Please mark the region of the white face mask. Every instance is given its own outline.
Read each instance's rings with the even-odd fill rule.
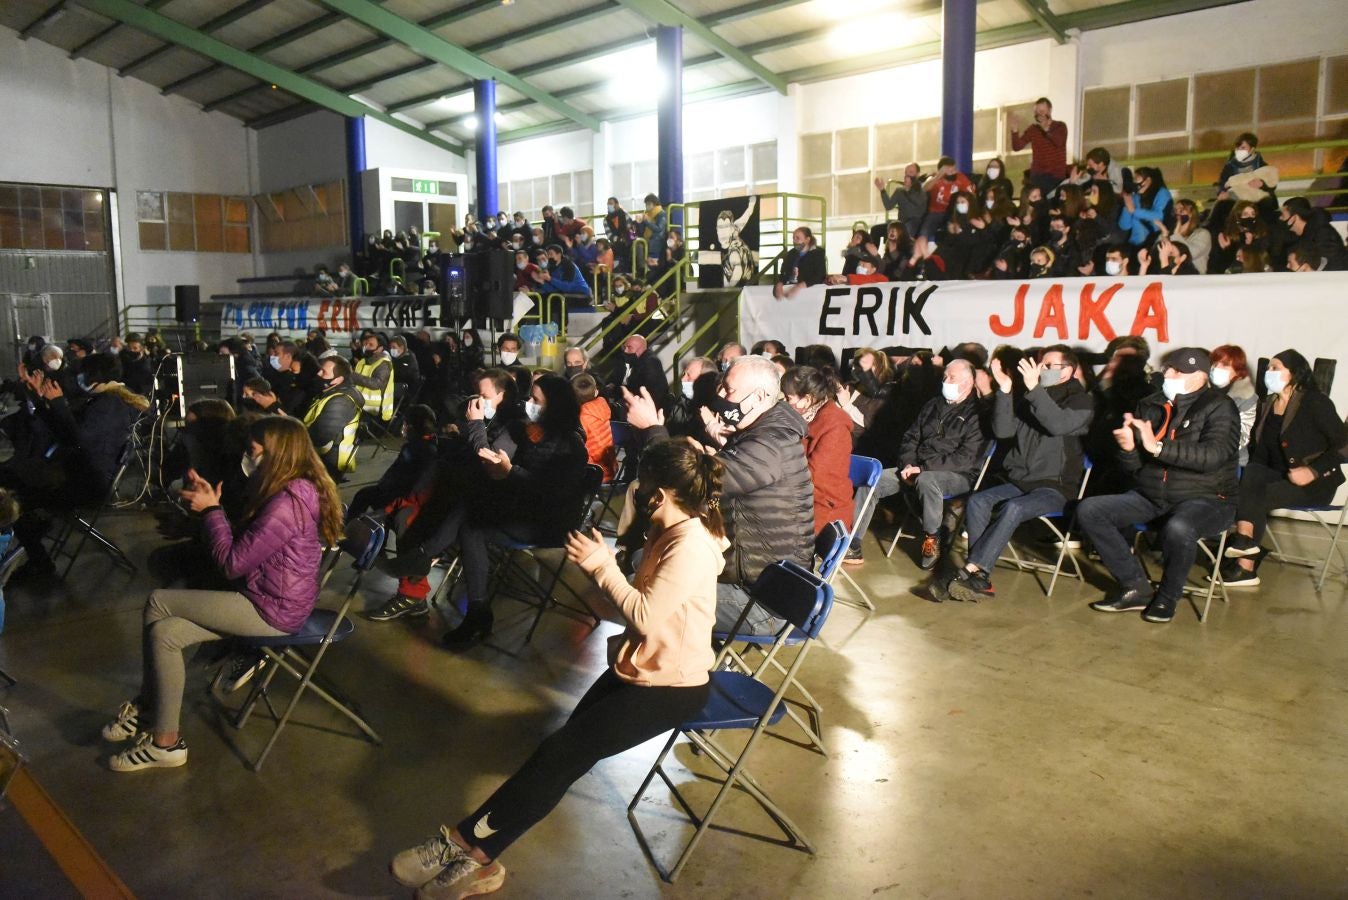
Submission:
[[[1286,371],[1274,370],[1269,370],[1265,372],[1264,379],[1265,386],[1269,393],[1279,393],[1288,385],[1288,377]]]
[[[1183,376],[1175,378],[1168,378],[1164,379],[1162,387],[1163,392],[1168,400],[1173,401],[1179,396],[1185,393],[1186,377]]]
[[[1120,261],[1111,259],[1107,259],[1105,265],[1106,273],[1112,276],[1116,276],[1119,275],[1122,269],[1122,265]]]
[[[1210,369],[1209,377],[1212,385],[1217,388],[1225,388],[1231,383],[1233,374],[1232,370],[1223,367],[1215,366]]]
[[[969,204],[965,201],[958,201],[955,207],[957,212],[961,214],[967,214],[969,210]]]
[[[994,180],[999,178],[1001,174],[1001,169],[997,167],[990,167],[987,171],[988,178]]]
[[[46,366],[50,371],[56,371],[60,369],[62,362],[61,358],[57,357],[47,361]]]
[[[525,402],[525,410],[528,420],[533,423],[537,423],[540,420],[543,409],[541,405],[537,403],[531,398]]]
[[[676,244],[675,240],[671,238],[667,240],[667,247],[671,249],[675,248]]]
[[[684,397],[690,400],[693,398],[694,390],[694,381],[681,381],[681,387],[682,393]]]
[[[503,365],[509,366],[514,364],[518,359],[518,355],[516,352],[508,351],[501,351],[501,361]]]
[[[580,244],[588,244],[591,239],[590,235],[582,233],[579,238]]]
[[[959,399],[961,393],[961,389],[959,385],[951,382],[942,382],[942,393],[944,398],[949,402],[954,402]]]
[[[241,469],[245,477],[251,478],[254,473],[259,469],[261,462],[261,456],[255,459],[245,451],[241,459]]]
[[[856,270],[857,275],[868,276],[874,273],[874,269],[868,266],[858,266]]]
[[[991,199],[985,199],[985,207],[989,210],[993,209],[995,205],[995,200]]]
[[[1063,373],[1061,369],[1046,368],[1040,374],[1040,378],[1039,382],[1041,386],[1049,387],[1062,383]]]
[[[401,357],[403,350],[396,348],[390,348],[389,353],[390,357],[395,359]]]
[[[277,356],[269,356],[269,365],[275,370],[280,371],[282,367],[281,359]]]
[[[482,402],[482,412],[484,420],[489,420],[494,417],[495,409],[494,403],[489,399],[484,398]]]
[[[521,271],[525,270],[527,266],[527,262],[516,262],[516,269]]]
[[[1250,151],[1242,148],[1234,150],[1234,156],[1237,161],[1242,163],[1248,160],[1251,155]]]

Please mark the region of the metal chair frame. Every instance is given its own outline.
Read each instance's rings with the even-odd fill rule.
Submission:
[[[850,456],[849,475],[854,492],[861,492],[861,501],[855,504],[853,520],[846,533],[847,547],[855,540],[857,524],[866,518],[866,514],[878,501],[876,497],[877,485],[883,471],[883,464],[875,458],[854,454]],[[856,599],[847,596],[835,595],[835,602],[872,612],[877,609],[867,593],[843,566],[839,565],[827,576],[827,581],[831,586],[835,577],[840,574],[856,595]]]
[[[610,421],[612,440],[618,454],[617,462],[618,468],[613,480],[602,484],[605,494],[603,504],[595,520],[595,527],[605,534],[616,533],[617,524],[616,520],[612,532],[603,524],[606,516],[610,511],[620,489],[625,490],[636,478],[635,466],[637,454],[633,447],[635,432],[627,422]]]
[[[1012,564],[1019,571],[1032,571],[1036,573],[1051,573],[1051,579],[1045,591],[1046,598],[1051,597],[1057,580],[1063,573],[1063,562],[1070,562],[1076,579],[1084,581],[1084,574],[1075,552],[1069,547],[1072,531],[1075,526],[1076,507],[1085,497],[1093,466],[1088,457],[1083,457],[1083,475],[1076,498],[1068,502],[1062,512],[1039,516],[1036,520],[1048,528],[1060,544],[1058,556],[1054,564],[1022,558],[1013,541],[1007,544],[1007,553],[997,561]],[[1056,519],[1066,520],[1066,528],[1059,530]]]
[[[977,476],[970,490],[963,493],[945,495],[943,499],[948,503],[954,500],[965,499],[980,489],[997,448],[997,443],[996,439],[990,439],[984,453],[983,460]],[[920,521],[920,511],[915,509],[909,495],[903,491],[901,486],[899,493],[903,499],[904,513]],[[887,559],[891,557],[900,538],[907,537],[917,537],[917,535],[909,535],[904,532],[901,521],[898,529],[885,554]],[[964,516],[961,511],[952,530],[957,532]]]
[[[134,457],[134,442],[129,438],[119,455],[119,465],[108,491],[100,503],[83,510],[72,509],[62,512],[65,522],[60,534],[54,540],[50,552],[53,560],[64,552],[75,532],[79,532],[80,536],[72,551],[68,553],[68,562],[62,577],[68,577],[85,545],[91,539],[110,556],[115,565],[126,568],[130,573],[135,573],[139,568],[112,539],[96,527],[103,513],[113,504],[121,481]]]
[[[1224,530],[1217,539],[1218,545],[1215,553],[1205,541],[1213,538],[1199,538],[1196,544],[1212,565],[1211,571],[1206,584],[1186,584],[1182,590],[1185,595],[1189,597],[1201,624],[1205,622],[1214,593],[1220,588],[1221,596],[1224,603],[1229,603],[1227,587],[1220,571],[1228,533]],[[1151,526],[1160,519],[1147,523],[1139,523],[1134,525],[1133,551],[1149,580],[1151,576],[1147,566],[1145,554],[1141,550],[1140,545],[1143,535],[1160,529]],[[1202,610],[1198,610],[1194,595],[1204,594],[1205,598]]]
[[[1276,531],[1270,526],[1265,529],[1273,547],[1269,558],[1284,564],[1320,570],[1315,582],[1316,593],[1322,592],[1334,553],[1338,551],[1344,570],[1348,572],[1348,561],[1339,545],[1340,536],[1348,513],[1348,504],[1342,505],[1329,504],[1321,506],[1305,506],[1289,507],[1274,512],[1295,512],[1310,515],[1313,521],[1321,527],[1329,537],[1330,545],[1325,553],[1323,561],[1310,557],[1290,555],[1283,550]],[[1336,523],[1332,525],[1323,517],[1324,513],[1339,513]]]

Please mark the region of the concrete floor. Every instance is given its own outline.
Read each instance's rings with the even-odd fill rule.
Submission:
[[[995,602],[933,605],[914,592],[922,574],[901,549],[889,562],[871,542],[858,578],[880,606],[872,616],[838,606],[801,676],[824,705],[829,759],[779,740],[763,741],[751,769],[818,845],[815,857],[726,831],[710,833],[675,886],[663,885],[644,858],[624,813],[660,742],[602,763],[578,783],[558,809],[503,857],[511,875],[500,897],[1283,897],[1348,896],[1348,620],[1341,577],[1316,594],[1308,571],[1266,563],[1262,589],[1237,593],[1201,626],[1187,606],[1168,627],[1088,610],[1101,588],[1066,580],[1047,601],[1032,575],[997,571]],[[208,671],[192,668],[183,726],[192,754],[186,768],[116,776],[103,769],[98,728],[137,687],[140,608],[151,583],[112,569],[105,556],[88,549],[67,584],[43,597],[12,586],[0,661],[21,683],[1,693],[36,776],[139,897],[405,897],[385,872],[388,856],[467,812],[527,756],[541,736],[560,723],[603,665],[605,635],[551,614],[527,646],[525,608],[502,602],[492,644],[455,657],[433,643],[444,623],[365,623],[324,662],[323,671],[357,701],[387,743],[368,745],[322,705],[308,700],[259,775],[244,768],[239,753],[256,754],[270,729],[264,716],[239,733],[224,724],[206,690]],[[0,810],[0,897],[74,896],[12,809]],[[104,520],[138,560],[161,540],[144,512]],[[666,853],[679,830],[664,792],[653,788],[641,821]],[[735,796],[725,806],[723,824],[770,835],[773,825],[746,796]],[[374,604],[392,593],[392,580],[373,574],[357,602]],[[685,747],[675,752],[681,764],[699,766]]]

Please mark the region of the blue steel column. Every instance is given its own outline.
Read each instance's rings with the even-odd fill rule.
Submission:
[[[664,87],[658,101],[658,194],[664,206],[683,202],[682,84],[682,27],[661,25],[657,30],[657,68],[663,77]],[[659,252],[653,247],[652,255]]]
[[[366,168],[366,154],[364,122],[363,117],[347,117],[345,121],[347,168],[347,195],[350,238],[353,256],[361,252],[364,242],[364,222],[362,173]]]
[[[483,79],[474,81],[474,107],[477,124],[475,135],[476,177],[476,213],[480,221],[499,212],[497,164],[497,134],[495,118],[496,108],[496,84],[494,80]]]
[[[942,48],[943,70],[942,143],[943,153],[953,158],[961,172],[972,172],[974,92],[974,71],[976,36],[976,0],[943,0],[943,37]]]

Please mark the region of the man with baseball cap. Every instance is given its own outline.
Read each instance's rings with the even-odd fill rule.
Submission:
[[[1078,507],[1077,519],[1120,588],[1090,607],[1101,612],[1142,611],[1146,622],[1170,622],[1196,556],[1198,539],[1218,535],[1230,527],[1234,520],[1240,426],[1237,408],[1227,395],[1209,386],[1210,355],[1203,349],[1187,347],[1171,351],[1164,359],[1163,392],[1142,398],[1134,414],[1124,414],[1122,426],[1113,432],[1122,468],[1133,475],[1135,488],[1124,493],[1087,498]],[[1159,532],[1164,568],[1162,580],[1154,592],[1143,568],[1130,549],[1131,525],[1148,523]]]

